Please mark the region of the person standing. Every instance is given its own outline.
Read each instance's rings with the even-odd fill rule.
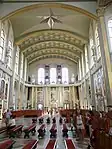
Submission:
[[[77,113],[76,121],[77,133],[79,138],[77,139],[83,141],[84,137],[84,132],[83,134],[84,130],[84,126],[82,118],[82,114],[81,116],[80,112]]]
[[[9,123],[9,121],[12,115],[11,111],[10,110],[6,110],[8,111],[5,113],[6,123],[6,127]]]

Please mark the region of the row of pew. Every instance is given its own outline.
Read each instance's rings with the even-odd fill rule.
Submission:
[[[11,139],[10,138],[14,138],[19,136],[23,131],[24,133],[24,138],[29,138],[30,136],[30,132],[33,135],[35,135],[36,131],[36,122],[38,121],[34,120],[32,125],[31,123],[31,125],[24,129],[23,130],[23,125],[19,125],[9,130],[9,135],[9,139],[4,141],[0,143],[0,149],[11,149],[16,141],[15,141]],[[47,144],[46,149],[53,149],[55,148],[57,143],[56,139],[57,135],[57,129],[55,116],[52,120],[53,123],[52,126],[50,130],[50,139]],[[72,140],[70,139],[68,139],[68,130],[66,125],[64,122],[63,126],[63,130],[62,128],[63,137],[65,138],[65,145],[66,149],[75,149],[75,146]],[[38,141],[36,140],[31,140],[23,146],[23,149],[35,149],[39,146],[36,145],[38,145]],[[45,129],[45,124],[43,124],[43,121],[41,117],[40,123],[41,125],[39,129],[38,130],[38,134],[39,132],[38,138],[43,138],[45,135],[46,130]]]
[[[6,140],[1,143],[0,144],[0,149],[11,149],[16,141],[9,139],[7,140]],[[29,141],[28,142],[28,143],[24,145],[22,149],[36,149],[37,147],[38,141],[36,140],[31,140]]]
[[[6,140],[1,143],[0,144],[0,149],[11,149],[13,146],[15,142],[16,141],[14,141],[10,139],[9,139],[7,140]],[[39,146],[37,146],[38,142],[37,140],[32,140],[28,141],[28,143],[24,145],[22,149],[35,149]],[[57,143],[56,139],[50,139],[47,144],[47,145],[45,149],[55,149],[56,147],[56,143]],[[75,146],[72,140],[71,139],[67,139],[63,141],[65,142],[65,148],[68,149],[75,149]]]

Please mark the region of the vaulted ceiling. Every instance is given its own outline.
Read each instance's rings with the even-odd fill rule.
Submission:
[[[81,10],[82,11],[76,11],[79,9],[73,10],[67,9],[63,7],[63,5],[60,6],[62,7],[57,7],[57,4],[52,7],[48,7],[48,3],[46,6],[44,3],[43,7],[33,8],[18,14],[14,15],[9,18],[12,24],[13,30],[14,30],[15,42],[18,46],[19,45],[20,49],[23,53],[27,59],[29,64],[42,59],[51,58],[58,58],[67,59],[75,63],[77,63],[80,56],[84,49],[84,44],[88,43],[89,31],[89,25],[92,18],[90,17],[89,13],[86,12]],[[54,23],[53,30],[49,29],[49,27],[47,23],[45,23],[41,24],[42,18],[45,16],[50,16],[49,12],[51,8],[52,11],[54,16],[55,16],[63,23]]]

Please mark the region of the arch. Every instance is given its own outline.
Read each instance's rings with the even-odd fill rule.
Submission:
[[[81,49],[75,45],[70,43],[65,42],[67,41],[62,41],[52,40],[54,41],[50,40],[48,41],[40,41],[39,43],[35,44],[32,45],[22,51],[23,53],[27,51],[28,49],[36,46],[36,45],[43,44],[51,42],[53,43],[54,42],[55,43],[56,42],[64,44],[68,44],[70,46],[74,46],[72,47],[76,48],[76,50],[80,51],[81,53],[83,49]],[[50,48],[50,47],[49,46],[49,48]]]
[[[21,37],[16,38],[15,41],[16,44],[19,45],[26,40],[30,38],[32,38],[43,34],[47,32],[48,33],[53,33],[57,32],[55,33],[59,32],[59,34],[65,34],[74,38],[79,39],[77,40],[82,40],[85,42],[83,43],[88,43],[88,39],[84,37],[83,37],[80,35],[74,32],[73,32],[66,30],[62,29],[64,30],[60,29],[54,29],[52,30],[45,29],[41,30],[30,32],[20,36]]]
[[[28,62],[28,64],[30,64],[39,59],[43,59],[48,57],[51,58],[57,56],[56,58],[60,57],[58,58],[64,58],[69,60],[75,63],[79,63],[77,61],[67,56],[60,54],[61,55],[55,54],[44,54],[46,55],[42,55],[38,57],[37,57],[34,59]]]
[[[43,52],[46,51],[46,53],[48,49],[52,54],[52,51],[55,51],[53,52],[57,51],[61,51],[66,52],[72,55],[73,56],[78,57],[76,58],[80,58],[80,55],[75,53],[77,52],[75,50],[73,51],[67,49],[61,48],[49,48],[51,49],[47,48],[49,49],[42,48],[42,49],[34,51],[30,53],[27,53],[27,57],[25,54],[26,58],[28,58],[33,55],[36,55],[36,52]],[[37,54],[38,54],[39,53],[37,53]]]
[[[69,10],[76,11],[89,17],[90,18],[95,19],[93,20],[97,20],[97,17],[93,14],[81,8],[75,6],[67,5],[69,4],[64,4],[60,3],[62,4],[58,3],[46,3],[42,4],[43,3],[39,4],[35,4],[21,8],[17,10],[10,13],[4,17],[0,18],[3,20],[5,20],[13,16],[20,14],[24,12],[29,11],[33,9],[46,7],[50,8],[48,7],[55,8],[61,8]]]

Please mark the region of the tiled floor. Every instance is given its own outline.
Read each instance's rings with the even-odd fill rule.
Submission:
[[[62,125],[59,124],[59,115],[55,115],[56,119],[57,129],[57,144],[56,149],[65,149],[64,140],[64,138],[62,136]],[[49,115],[45,115],[44,118],[44,122],[46,125],[46,134],[44,138],[43,139],[39,139],[38,145],[38,149],[45,149],[46,146],[49,140],[50,136],[49,129],[51,128],[52,124],[52,123],[49,125],[46,124],[46,119],[48,116]],[[22,149],[22,146],[30,139],[38,139],[38,134],[37,132],[35,136],[30,135],[30,138],[28,139],[24,139],[24,133],[22,133],[22,134],[19,138],[15,138],[13,139],[17,142],[15,143],[13,148],[16,149]],[[88,138],[85,138],[83,142],[76,141],[76,138],[73,138],[72,132],[70,131],[68,132],[69,138],[73,139],[74,142],[76,146],[76,149],[87,149],[88,144],[89,140]],[[26,127],[32,124],[32,118],[18,118],[17,120],[16,118],[16,122],[17,126],[19,124],[23,124],[24,126],[25,127]],[[0,134],[0,141],[2,141],[8,138],[9,137],[5,135],[7,134]],[[38,130],[40,126],[37,121],[37,127],[36,129]],[[69,125],[68,128],[69,130]]]

